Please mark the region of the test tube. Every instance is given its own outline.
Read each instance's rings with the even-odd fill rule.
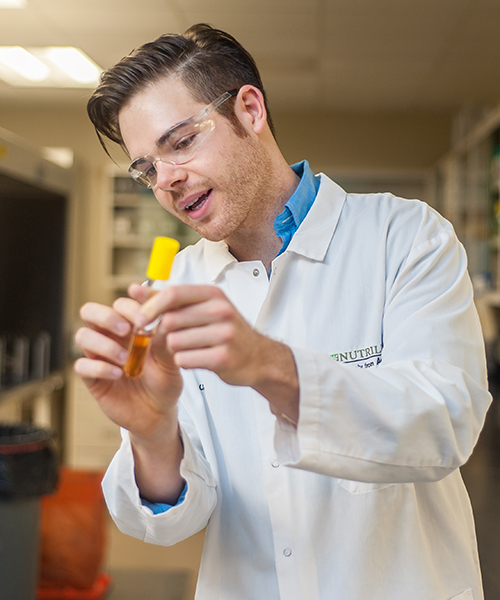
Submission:
[[[164,288],[164,282],[168,280],[174,258],[180,247],[179,242],[175,239],[164,237],[159,237],[155,239],[151,253],[147,274],[148,280],[142,285],[147,285],[158,290]],[[131,338],[129,346],[127,359],[124,368],[124,372],[126,376],[132,378],[139,377],[142,373],[144,365],[148,355],[156,328],[161,318],[161,316],[141,329],[135,329]]]

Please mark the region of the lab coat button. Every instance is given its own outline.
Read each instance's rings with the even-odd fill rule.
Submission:
[[[281,465],[280,464],[276,459],[272,461],[271,464],[273,468],[277,468]]]
[[[258,277],[260,273],[259,268],[258,270],[257,268],[253,270],[253,275],[254,277]]]
[[[199,387],[200,391],[203,391],[205,388],[204,384],[202,383],[198,385],[200,386]]]
[[[286,557],[290,557],[292,554],[292,550],[289,548],[285,548],[283,551],[284,556]]]

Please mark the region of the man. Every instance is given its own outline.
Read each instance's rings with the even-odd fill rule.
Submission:
[[[171,545],[208,526],[196,598],[203,600],[366,600],[479,600],[482,594],[472,512],[459,469],[472,452],[489,405],[482,340],[463,250],[448,223],[427,205],[389,195],[349,195],[324,175],[314,176],[306,162],[289,168],[276,144],[258,71],[250,56],[230,35],[199,24],[180,36],[164,36],[138,49],[105,73],[89,104],[89,114],[103,143],[106,137],[122,145],[131,157],[130,175],[153,190],[159,204],[205,238],[176,257],[170,284],[153,296],[137,284],[111,307],[87,303],[80,312],[86,324],[76,335],[85,356],[74,366],[107,415],[123,428],[123,442],[102,484],[110,511],[121,530],[152,543]],[[132,328],[141,327],[163,314],[141,379],[129,379],[122,374]]]

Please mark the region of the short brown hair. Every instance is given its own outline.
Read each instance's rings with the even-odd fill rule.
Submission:
[[[267,99],[258,69],[252,56],[230,35],[207,24],[198,24],[189,28],[184,35],[166,34],[136,49],[102,74],[99,85],[88,100],[87,110],[102,145],[107,152],[105,138],[115,142],[125,149],[118,122],[118,114],[133,96],[160,77],[175,75],[179,76],[196,101],[208,104],[225,92],[250,83],[263,93],[270,128],[274,136],[274,129],[268,106]],[[234,112],[234,101],[230,100],[216,109],[230,121],[238,134],[243,136],[242,127]]]

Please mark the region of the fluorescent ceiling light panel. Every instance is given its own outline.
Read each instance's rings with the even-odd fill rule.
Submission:
[[[73,166],[74,158],[74,154],[72,149],[64,147],[43,147],[41,150],[44,158],[64,168],[68,169]]]
[[[45,64],[25,49],[19,46],[12,46],[10,47],[0,47],[0,63],[13,71],[30,82],[41,82],[48,78],[50,70]]]
[[[19,47],[0,47],[0,78],[11,85],[25,87],[61,87],[92,88],[96,86],[102,69],[80,50],[72,47],[23,48]]]
[[[52,47],[47,49],[45,56],[56,65],[72,79],[82,84],[96,84],[100,73],[99,67],[88,57],[84,53],[77,49],[72,47]]]
[[[5,8],[12,8],[19,9],[24,8],[28,5],[26,0],[0,0],[0,9]]]

